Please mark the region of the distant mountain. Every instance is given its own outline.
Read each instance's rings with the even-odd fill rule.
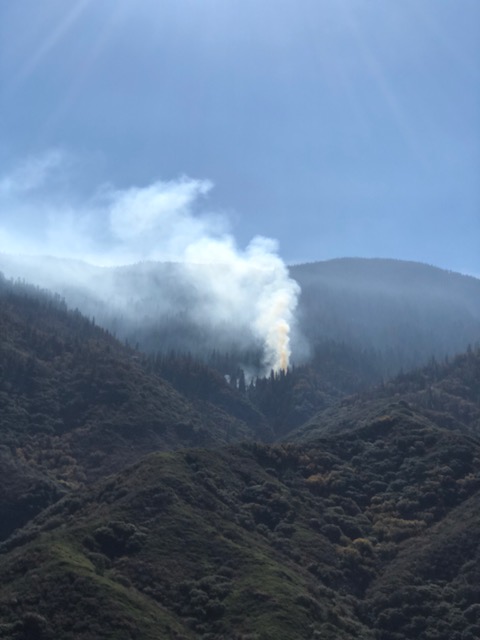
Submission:
[[[292,361],[297,365],[312,361],[317,351],[335,343],[346,346],[360,357],[366,355],[378,373],[376,381],[427,362],[432,355],[440,358],[460,352],[480,342],[480,280],[423,264],[396,260],[348,258],[291,266],[290,275],[301,287],[295,324],[292,328]],[[248,326],[232,328],[210,304],[211,284],[215,282],[215,270],[222,271],[221,265],[196,265],[194,269],[179,264],[149,262],[117,268],[100,268],[73,261],[0,255],[0,267],[8,276],[19,277],[59,293],[71,308],[76,308],[120,338],[148,353],[189,353],[211,364],[219,363],[218,354],[230,354],[235,361],[234,368],[241,366],[253,375],[258,374],[263,347]],[[209,282],[209,287],[202,287],[202,281]]]
[[[296,324],[291,327],[294,369],[280,383],[264,381],[244,392],[251,381],[266,371],[262,366],[262,346],[247,327],[233,327],[219,318],[217,306],[208,317],[209,298],[218,266],[198,264],[193,271],[181,264],[148,262],[119,268],[100,268],[78,262],[55,259],[17,258],[2,255],[0,261],[8,272],[34,278],[64,295],[70,307],[77,307],[115,335],[149,355],[149,369],[172,383],[180,392],[201,403],[207,389],[209,372],[199,386],[197,368],[200,360],[229,380],[232,391],[239,389],[249,401],[234,414],[244,422],[258,426],[264,418],[250,414],[252,403],[264,415],[273,433],[267,439],[284,435],[335,403],[342,397],[381,383],[397,373],[425,364],[435,356],[439,361],[480,342],[480,280],[417,263],[378,259],[343,259],[293,266],[289,273],[301,285]],[[231,393],[228,408],[220,397],[220,408],[232,412]],[[206,315],[200,317],[197,312],[201,306]],[[218,388],[214,380],[209,389]]]
[[[464,351],[468,345],[480,344],[480,280],[419,263],[381,259],[340,259],[290,267],[290,274],[301,286],[299,305],[299,328],[309,344],[314,345],[330,340],[347,344],[352,347],[375,352],[379,367],[388,375],[426,363],[433,355],[439,358]]]

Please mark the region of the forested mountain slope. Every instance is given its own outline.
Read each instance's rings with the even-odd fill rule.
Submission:
[[[455,358],[406,373],[362,394],[342,399],[342,387],[354,389],[365,370],[348,350],[331,349],[326,370],[335,371],[335,386],[321,377],[307,387],[315,369],[304,368],[272,376],[240,391],[227,384],[223,377],[187,357],[146,357],[120,343],[77,312],[68,312],[61,300],[29,287],[1,280],[0,285],[0,400],[1,404],[0,481],[0,635],[8,640],[181,639],[228,640],[338,640],[474,640],[480,636],[480,528],[480,350],[473,348]],[[280,413],[302,414],[294,405],[300,398],[325,408],[298,430],[286,434]],[[283,442],[252,442],[274,438],[270,425]]]
[[[0,454],[1,458],[0,533],[2,538],[65,491],[118,469],[150,452],[188,446],[214,446],[238,440],[271,438],[265,419],[220,376],[198,364],[184,365],[184,380],[195,380],[196,390],[187,397],[158,375],[140,354],[122,345],[110,335],[76,312],[69,312],[60,299],[30,287],[0,280]]]
[[[215,451],[197,450],[152,455],[112,478],[69,496],[49,508],[0,547],[0,614],[4,638],[120,639],[201,638],[205,640],[245,639],[280,640],[302,639],[427,640],[474,640],[479,634],[480,534],[477,524],[480,498],[480,440],[441,427],[397,403],[391,403],[388,414],[360,428],[300,445],[237,445]]]
[[[308,343],[313,345],[329,339],[360,348],[373,350],[377,356],[379,365],[385,374],[397,373],[402,367],[405,371],[426,362],[434,355],[438,358],[464,351],[468,345],[480,342],[480,280],[424,264],[396,260],[347,258],[292,266],[289,273],[301,286],[299,303],[299,326]]]
[[[303,441],[327,434],[338,434],[358,427],[365,423],[385,414],[390,403],[400,398],[406,407],[417,412],[426,418],[445,428],[457,430],[475,437],[480,437],[480,347],[458,355],[450,361],[440,364],[434,359],[426,366],[398,376],[367,392],[346,398],[326,410],[319,413],[294,433],[289,433],[286,437],[291,440]]]

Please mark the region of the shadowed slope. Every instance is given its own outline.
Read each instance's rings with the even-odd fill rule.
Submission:
[[[0,510],[2,535],[6,535],[63,492],[119,469],[149,452],[195,445],[216,446],[232,441],[269,436],[265,420],[219,376],[201,366],[196,367],[197,384],[214,386],[216,394],[201,399],[194,395],[188,399],[150,369],[140,354],[119,344],[114,338],[79,314],[67,310],[61,300],[32,288],[1,281],[0,286],[0,409],[1,413],[0,452],[3,463],[3,483]],[[229,407],[239,418],[229,414]]]

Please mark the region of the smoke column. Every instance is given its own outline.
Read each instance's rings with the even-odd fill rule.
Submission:
[[[273,254],[269,254],[271,263],[269,274],[272,280],[263,287],[262,295],[258,298],[257,310],[256,327],[258,334],[264,336],[265,344],[265,366],[276,371],[288,369],[291,355],[290,336],[299,292],[299,288],[296,282],[289,278],[287,269],[281,260]]]
[[[251,333],[257,341],[262,340],[264,351],[264,372],[286,370],[289,364],[291,355],[290,338],[299,291],[299,285],[289,277],[288,270],[278,254],[275,241],[261,237],[255,237],[243,252],[237,249],[232,238],[223,238],[219,241],[204,238],[199,242],[190,246],[187,252],[187,264],[191,265],[202,264],[208,267],[209,275],[205,277],[206,272],[190,265],[189,272],[195,283],[205,293],[205,311],[197,310],[205,323],[209,316],[226,319],[233,330],[245,334]]]
[[[210,181],[184,177],[169,181],[157,181],[147,186],[118,189],[102,184],[94,194],[83,198],[72,187],[59,193],[55,185],[67,183],[66,179],[58,180],[64,166],[61,153],[51,153],[29,160],[6,176],[0,176],[0,208],[8,213],[0,227],[0,268],[7,276],[24,278],[32,283],[55,290],[86,314],[94,315],[94,301],[107,301],[113,311],[139,324],[145,318],[172,316],[180,311],[199,327],[207,327],[220,338],[231,335],[242,346],[263,344],[264,372],[286,370],[291,358],[290,340],[299,289],[279,255],[276,241],[257,236],[243,249],[239,248],[230,231],[227,216],[206,209],[206,200],[213,186]],[[153,277],[153,270],[138,264],[144,260],[146,264],[171,263],[177,264],[172,283]],[[191,293],[181,309],[177,308],[179,280],[189,283]],[[37,222],[31,235],[26,235],[29,218]]]

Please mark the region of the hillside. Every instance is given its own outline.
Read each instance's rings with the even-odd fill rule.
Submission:
[[[0,557],[0,614],[4,638],[129,638],[279,639],[304,638],[408,640],[412,638],[460,640],[478,638],[479,621],[480,536],[476,524],[480,494],[480,440],[441,428],[395,402],[386,415],[356,430],[299,445],[239,445],[216,451],[197,450],[153,455],[92,488],[62,499],[2,545]]]
[[[145,356],[123,344],[77,312],[69,311],[60,298],[26,285],[0,280],[0,438],[0,635],[7,640],[181,639],[226,640],[356,640],[473,640],[480,635],[480,535],[477,527],[480,490],[480,349],[472,348],[457,357],[408,372],[356,395],[344,396],[375,376],[374,361],[357,359],[358,352],[334,342],[324,346],[319,362],[267,377],[236,390],[223,377],[188,355]],[[321,408],[320,412],[292,432],[288,426]]]
[[[215,446],[238,440],[270,438],[271,434],[264,418],[220,376],[200,365],[184,365],[183,381],[190,381],[190,388],[180,392],[156,373],[140,354],[122,345],[110,335],[76,312],[68,311],[61,299],[31,287],[0,280],[0,403],[1,417],[0,446],[2,487],[0,491],[0,536],[4,537],[66,491],[119,469],[149,452],[196,445]]]
[[[432,356],[440,358],[460,352],[480,341],[480,280],[424,264],[396,260],[347,258],[292,266],[289,273],[301,286],[299,305],[299,325],[309,344],[318,344],[325,340],[343,342],[353,347],[373,350],[377,356],[379,365],[386,376],[427,363]]]
[[[298,441],[307,441],[328,434],[340,435],[342,432],[352,430],[388,412],[386,408],[391,402],[399,399],[409,409],[445,428],[455,430],[480,438],[480,348],[475,350],[469,349],[466,353],[460,354],[450,361],[440,364],[433,359],[429,365],[399,376],[362,394],[346,398],[324,411],[320,412],[293,433],[289,433],[286,437]]]

